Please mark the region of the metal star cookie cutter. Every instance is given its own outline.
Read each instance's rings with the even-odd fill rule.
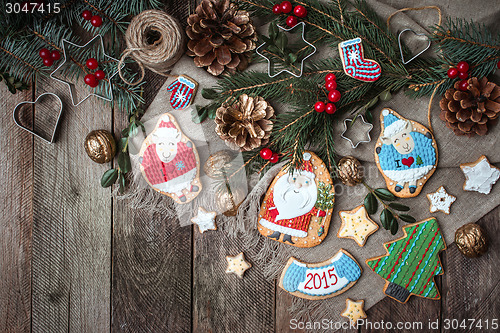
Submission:
[[[426,36],[426,34],[424,33],[418,33],[413,30],[409,28],[406,28],[399,33],[398,38],[398,43],[401,57],[402,63],[406,65],[422,54],[427,50],[428,50],[431,44],[431,41],[430,41],[427,36],[428,41],[428,45],[422,50],[417,54],[407,61],[405,61],[402,49],[401,42],[401,37],[403,33],[409,31],[416,35],[417,36]]]
[[[33,102],[29,101],[24,101],[17,104],[14,108],[13,113],[13,117],[14,121],[19,127],[33,135],[45,141],[50,144],[54,142],[55,134],[61,117],[63,105],[62,101],[59,96],[55,94],[50,92],[46,92],[38,96]],[[48,95],[55,97],[59,105],[59,108],[57,117],[50,139],[43,137],[41,133],[36,133],[34,126],[32,130],[23,125],[20,119],[19,114],[20,106],[26,104],[30,104],[34,105],[43,97]]]
[[[350,119],[348,118],[344,120],[343,125],[344,123],[344,129],[342,133],[341,132],[341,137],[346,140],[350,143],[353,149],[356,149],[359,144],[362,143],[367,143],[371,142],[371,139],[370,132],[373,128],[373,124],[370,123],[365,121],[364,117],[360,114],[358,114],[356,118]],[[348,121],[352,123],[358,117],[360,117],[363,122],[367,125],[368,125],[368,129],[366,133],[368,140],[361,140],[355,143],[349,138],[344,135],[347,132],[348,128],[347,123]]]
[[[304,61],[311,56],[316,53],[317,49],[314,45],[308,42],[305,38],[305,22],[300,22],[293,27],[286,29],[278,25],[278,28],[286,32],[288,32],[294,29],[298,26],[302,26],[302,32],[301,37],[304,42],[305,43],[313,48],[312,52],[302,59],[300,67],[300,74],[296,74],[286,69],[283,69],[277,73],[271,76],[271,60],[260,52],[258,50],[268,43],[265,42],[258,47],[257,46],[256,52],[258,55],[266,59],[268,64],[268,76],[272,78],[282,73],[282,72],[286,72],[298,78],[302,76],[303,71]]]
[[[66,48],[65,43],[77,48],[85,48],[89,45],[93,43],[96,39],[100,39],[100,45],[104,57],[116,62],[119,63],[119,60],[110,56],[106,54],[103,40],[102,35],[98,34],[85,44],[83,45],[78,45],[66,39],[62,39],[61,43],[61,47],[63,50],[64,56],[64,60],[50,75],[51,78],[64,84],[68,86],[70,93],[71,101],[74,107],[79,105],[90,97],[93,96],[100,98],[108,102],[113,101],[113,86],[111,81],[114,76],[118,73],[118,67],[113,74],[105,79],[109,82],[108,93],[109,98],[92,92],[85,97],[83,99],[76,103],[74,97],[74,83],[70,82],[54,76],[57,71],[67,63],[68,59],[68,53]]]

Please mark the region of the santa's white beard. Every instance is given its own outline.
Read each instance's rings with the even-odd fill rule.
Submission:
[[[314,181],[307,187],[296,188],[296,185],[288,183],[288,174],[285,174],[278,179],[274,187],[273,200],[279,214],[276,218],[276,221],[284,219],[290,219],[301,216],[311,211],[317,200],[317,188]]]

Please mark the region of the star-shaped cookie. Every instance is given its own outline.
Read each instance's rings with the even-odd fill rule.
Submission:
[[[430,202],[430,213],[436,212],[439,210],[446,214],[450,214],[450,208],[452,203],[456,201],[456,197],[447,193],[443,185],[437,191],[433,193],[427,194],[427,197]]]
[[[476,191],[485,194],[489,194],[493,186],[497,181],[500,177],[500,169],[490,164],[486,156],[482,155],[477,161],[470,163],[460,164],[460,168],[461,168],[465,176],[466,180],[463,187],[464,191]]]
[[[215,223],[216,212],[214,211],[208,211],[203,208],[204,207],[200,207],[199,206],[197,215],[195,216],[191,219],[192,223],[197,224],[201,233],[203,233],[207,230],[217,230],[217,227]]]
[[[346,300],[346,306],[345,310],[341,314],[341,316],[348,318],[350,321],[351,325],[356,325],[356,324],[359,319],[363,319],[367,318],[367,316],[363,309],[364,305],[364,300],[354,301],[348,298]]]
[[[379,226],[375,222],[370,219],[363,204],[357,207],[350,211],[340,211],[339,213],[342,223],[337,234],[337,237],[342,238],[350,238],[357,242],[359,246],[363,247],[366,242],[367,238],[376,231],[378,230]]]
[[[250,263],[245,260],[244,253],[242,252],[235,256],[226,256],[227,264],[226,274],[230,274],[231,273],[236,275],[240,278],[243,278],[243,275],[246,270],[252,267]]]

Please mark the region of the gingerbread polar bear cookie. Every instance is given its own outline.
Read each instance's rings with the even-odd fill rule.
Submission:
[[[404,198],[417,196],[421,191],[424,185],[436,169],[438,158],[437,144],[431,132],[424,126],[412,120],[405,119],[397,113],[389,108],[384,108],[381,114],[381,133],[375,147],[375,161],[386,182],[387,187],[394,195]]]

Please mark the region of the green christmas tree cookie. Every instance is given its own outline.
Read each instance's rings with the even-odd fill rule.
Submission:
[[[440,295],[434,281],[434,276],[443,274],[443,269],[440,262],[439,256],[439,252],[446,249],[446,245],[438,224],[436,218],[431,218],[403,227],[404,235],[403,237],[394,241],[384,244],[388,254],[366,260],[366,264],[377,274],[387,281],[383,292],[388,296],[402,303],[406,303],[412,294],[424,298],[439,299]]]

